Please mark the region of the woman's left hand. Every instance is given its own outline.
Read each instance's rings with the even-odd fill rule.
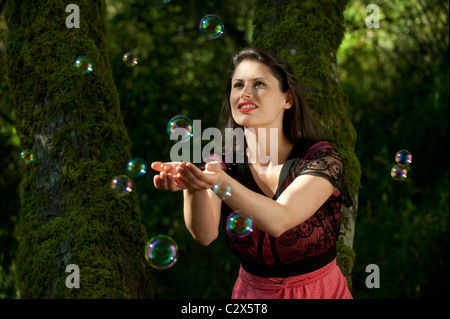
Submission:
[[[191,163],[186,164],[182,163],[177,167],[177,171],[179,176],[186,187],[191,190],[200,190],[211,189],[214,185],[218,184],[222,180],[224,172],[221,167],[220,163],[216,162],[212,162],[206,164],[204,172],[197,167]],[[177,181],[178,176],[174,176],[175,181]]]

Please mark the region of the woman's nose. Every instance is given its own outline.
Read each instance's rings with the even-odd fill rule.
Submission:
[[[247,86],[245,86],[242,91],[241,94],[241,99],[250,98],[252,94],[251,93],[250,88]]]

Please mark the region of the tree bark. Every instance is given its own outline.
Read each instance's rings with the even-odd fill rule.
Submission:
[[[130,149],[131,143],[121,115],[118,96],[108,60],[104,19],[106,9],[103,1],[77,1],[80,11],[80,28],[67,28],[66,23],[66,3],[57,0],[23,1],[9,0],[5,14],[10,33],[7,42],[7,62],[10,91],[16,106],[16,127],[23,149],[33,149],[35,161],[24,168],[20,191],[21,208],[20,219],[20,238],[17,261],[17,274],[21,298],[143,298],[152,296],[149,269],[144,258],[144,247],[147,240],[135,191],[122,198],[112,190],[110,185],[114,176],[125,173],[126,163],[131,158]],[[73,65],[78,56],[87,56],[93,61],[93,71],[88,74],[79,74]],[[68,288],[66,267],[71,264],[78,265],[80,288]]]
[[[278,54],[283,57],[291,64],[304,88],[309,105],[320,127],[333,142],[335,146],[342,156],[344,161],[347,187],[354,204],[350,207],[342,206],[341,231],[337,246],[338,250],[337,261],[351,288],[351,272],[355,255],[352,248],[357,210],[357,203],[361,172],[360,165],[354,151],[356,139],[356,131],[347,116],[347,97],[340,87],[337,72],[336,53],[341,43],[345,31],[343,15],[347,0],[319,0],[315,1],[301,0],[255,0],[255,16],[253,30],[253,37],[254,45],[260,46]]]

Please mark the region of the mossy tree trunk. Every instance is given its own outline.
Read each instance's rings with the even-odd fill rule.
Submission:
[[[348,281],[351,287],[351,272],[355,255],[352,249],[361,172],[359,162],[354,152],[356,133],[352,124],[346,115],[347,105],[346,96],[340,87],[337,75],[336,53],[343,38],[345,29],[343,15],[347,0],[287,0],[255,0],[255,14],[253,32],[254,44],[265,48],[282,56],[291,64],[304,87],[310,107],[319,124],[341,154],[344,160],[347,186],[353,201],[354,205],[349,208],[342,206],[342,217],[341,232],[338,244],[338,252],[337,261]]]
[[[20,192],[22,210],[20,216],[20,240],[17,261],[17,273],[21,298],[143,298],[152,296],[149,270],[144,257],[146,237],[136,194],[120,197],[110,188],[112,177],[125,173],[126,163],[130,157],[131,143],[121,115],[118,96],[108,60],[104,19],[106,8],[103,0],[77,1],[80,11],[80,28],[67,28],[66,23],[66,2],[57,0],[25,1],[9,0],[6,9],[6,16],[10,34],[7,41],[7,61],[10,92],[16,106],[16,124],[22,147],[34,151],[35,161],[24,168]],[[85,75],[77,73],[73,64],[78,56],[87,56],[93,61],[93,72]],[[65,281],[72,272],[66,272],[66,267],[71,264],[78,265],[80,288],[68,288]]]

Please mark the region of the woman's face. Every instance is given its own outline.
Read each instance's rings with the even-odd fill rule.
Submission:
[[[285,93],[281,92],[279,80],[273,76],[268,66],[260,62],[251,60],[244,60],[238,65],[232,78],[230,97],[230,103],[232,116],[236,123],[247,128],[277,128],[282,131],[283,116],[285,109],[292,107],[292,99],[289,91]]]

